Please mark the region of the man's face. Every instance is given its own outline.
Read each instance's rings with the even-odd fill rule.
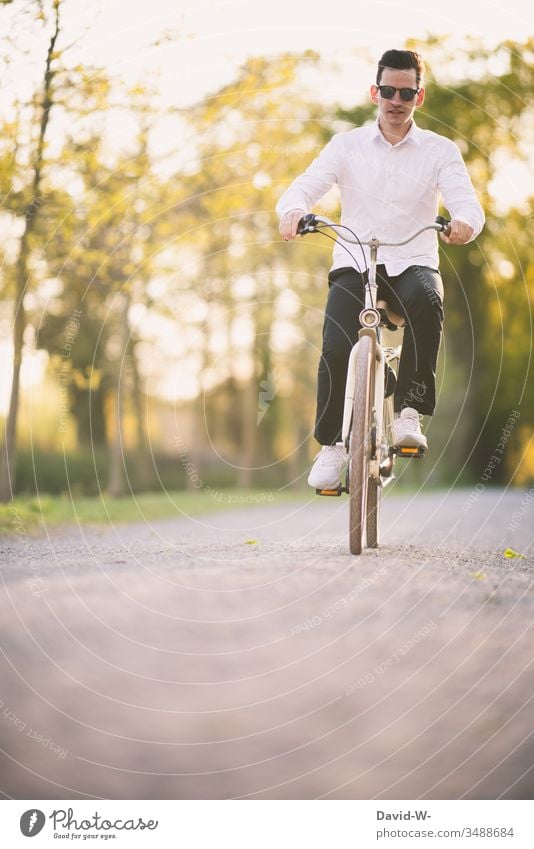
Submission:
[[[417,96],[411,101],[407,102],[401,99],[399,91],[395,92],[393,98],[389,100],[382,97],[376,85],[371,85],[371,99],[378,107],[378,116],[381,128],[391,130],[397,129],[402,131],[411,121],[416,107],[421,106],[424,100],[424,91],[423,87]],[[397,89],[404,88],[418,89],[415,69],[401,70],[385,68],[380,79],[380,85],[388,85]]]

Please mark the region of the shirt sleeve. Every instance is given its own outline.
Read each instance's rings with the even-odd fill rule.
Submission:
[[[315,158],[306,171],[294,180],[280,198],[276,206],[276,211],[279,217],[294,209],[299,209],[308,214],[316,204],[329,190],[335,184],[339,181],[341,162],[339,151],[339,136],[333,136],[329,143],[325,146],[319,155]]]
[[[451,142],[447,147],[446,155],[438,173],[438,187],[442,196],[443,202],[452,219],[456,219],[465,222],[473,228],[474,232],[470,241],[474,240],[480,233],[485,223],[485,215],[476,194],[460,152],[455,143]]]

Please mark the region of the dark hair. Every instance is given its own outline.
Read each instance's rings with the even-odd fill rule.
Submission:
[[[425,72],[425,66],[422,58],[418,53],[407,50],[402,50],[392,49],[386,51],[379,60],[376,78],[376,84],[379,85],[384,68],[389,68],[397,70],[405,70],[414,69],[416,73],[416,83],[418,87]]]

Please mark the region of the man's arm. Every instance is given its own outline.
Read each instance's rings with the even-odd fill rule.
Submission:
[[[483,210],[479,202],[459,150],[455,144],[451,142],[447,147],[447,154],[438,174],[438,187],[443,198],[443,202],[451,217],[451,227],[449,236],[441,235],[443,241],[450,244],[465,244],[476,238],[484,226],[485,218]]]
[[[338,182],[340,169],[339,138],[334,136],[317,157],[313,161],[303,174],[296,178],[280,198],[276,206],[276,211],[280,219],[280,232],[285,240],[295,238],[298,221],[303,215],[311,211],[314,206],[329,190],[334,184]]]

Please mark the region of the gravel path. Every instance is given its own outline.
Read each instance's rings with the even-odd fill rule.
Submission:
[[[1,543],[1,594],[0,791],[12,798],[532,798],[534,789],[533,619],[534,499],[526,492],[483,491],[388,497],[383,510],[383,546],[356,559],[348,554],[346,499],[315,499],[295,505],[250,507],[226,513],[94,530],[76,529],[36,539],[20,535]],[[510,546],[526,557],[506,559],[502,551]]]

